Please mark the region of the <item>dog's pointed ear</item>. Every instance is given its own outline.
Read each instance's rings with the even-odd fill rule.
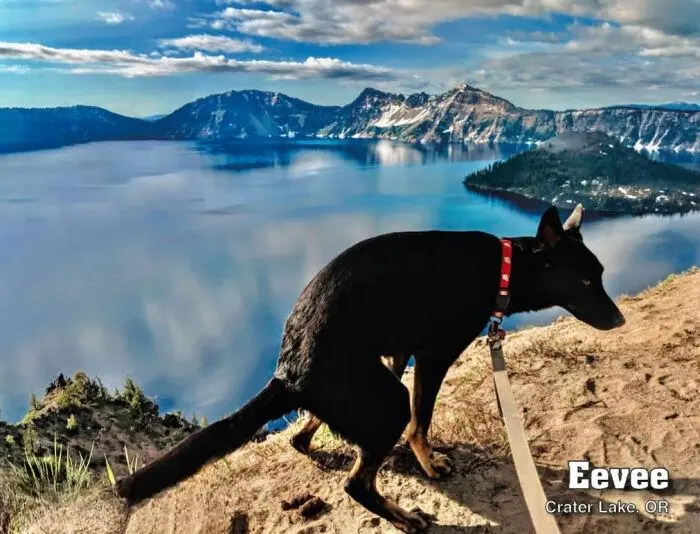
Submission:
[[[544,213],[540,221],[536,238],[547,246],[552,247],[564,236],[564,229],[561,222],[558,210],[555,206],[552,206]]]
[[[572,213],[566,221],[563,226],[565,231],[576,228],[580,228],[582,222],[583,212],[583,204],[578,204]]]
[[[578,204],[572,213],[563,225],[563,229],[573,237],[582,240],[582,236],[580,230],[582,222],[583,212],[583,208],[582,204]]]

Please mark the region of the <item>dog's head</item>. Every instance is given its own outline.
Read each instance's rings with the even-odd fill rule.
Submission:
[[[538,268],[538,289],[546,293],[545,298],[554,305],[562,307],[582,321],[597,329],[607,330],[622,326],[625,322],[623,315],[604,289],[602,281],[603,267],[596,257],[584,243],[580,229],[583,215],[583,207],[579,204],[567,221],[562,225],[557,208],[551,206],[541,218],[536,238],[536,253]]]

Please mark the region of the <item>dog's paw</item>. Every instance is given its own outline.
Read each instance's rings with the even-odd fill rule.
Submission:
[[[452,473],[452,462],[447,455],[433,451],[430,455],[430,461],[429,466],[423,466],[425,472],[428,477],[435,480],[443,478]]]
[[[433,451],[431,455],[431,463],[434,470],[442,477],[446,476],[452,473],[453,468],[452,463],[448,456],[444,454],[437,452]]]
[[[424,511],[419,507],[417,506],[410,509],[410,513],[417,515],[422,518],[425,522],[429,523],[436,520],[436,515]]]
[[[435,517],[430,514],[423,512],[420,508],[416,507],[409,511],[403,513],[401,518],[391,522],[398,530],[407,534],[420,534],[426,532],[431,522]]]

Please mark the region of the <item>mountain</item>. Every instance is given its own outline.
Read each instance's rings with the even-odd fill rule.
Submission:
[[[99,107],[75,106],[58,108],[0,108],[0,152],[8,152],[59,147],[73,144],[97,141],[146,139],[154,137],[154,131],[147,122],[113,113]]]
[[[201,139],[221,141],[261,137],[379,138],[410,142],[437,143],[462,142],[485,143],[529,143],[543,141],[565,131],[599,130],[609,134],[636,148],[687,150],[700,150],[700,112],[685,112],[653,109],[613,108],[562,111],[530,110],[518,107],[504,99],[468,85],[464,84],[438,96],[419,93],[408,96],[367,88],[351,103],[343,107],[318,106],[278,93],[255,91],[235,91],[203,98],[182,107],[156,124],[166,139]]]
[[[465,179],[465,185],[471,190],[511,194],[543,201],[561,207],[570,208],[579,203],[592,210],[604,212],[633,214],[660,213],[665,214],[700,210],[700,173],[680,166],[653,161],[601,132],[573,133],[569,131],[542,144],[538,148],[527,151],[472,174]]]
[[[161,114],[157,115],[154,115],[142,117],[140,118],[143,120],[151,122],[159,120],[165,117],[167,115]]]
[[[322,130],[319,135],[333,137],[382,138],[413,142],[529,143],[543,141],[563,132],[598,130],[615,137],[636,148],[700,151],[700,112],[685,112],[653,109],[611,108],[560,111],[542,110],[530,110],[518,107],[506,100],[476,88],[464,84],[444,94],[430,96],[424,93],[408,96],[385,93],[367,89],[357,100],[340,110],[339,119]]]
[[[678,111],[700,111],[700,104],[684,102],[670,102],[672,103],[658,104],[634,104],[623,106],[610,106],[614,108],[617,107],[637,109],[654,109]]]
[[[180,108],[164,118],[155,122],[155,126],[163,137],[169,139],[201,139],[221,141],[265,137],[288,138],[313,136],[336,116],[339,108],[330,106],[318,106],[278,93],[251,90],[249,91],[232,91],[199,99]]]
[[[0,150],[18,150],[93,141],[128,139],[170,139],[227,142],[244,139],[314,137],[337,139],[354,138],[389,139],[406,142],[437,143],[534,143],[543,141],[564,132],[601,131],[637,149],[667,149],[679,151],[700,151],[700,111],[653,108],[623,107],[560,111],[524,109],[485,91],[463,84],[443,94],[418,93],[406,96],[367,88],[350,104],[341,107],[315,105],[283,94],[252,90],[227,92],[198,99],[161,118],[138,119],[121,116],[100,108],[83,107],[48,109],[0,109]]]

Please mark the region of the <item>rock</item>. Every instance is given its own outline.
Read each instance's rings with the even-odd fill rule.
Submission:
[[[323,514],[327,513],[330,509],[330,505],[318,497],[313,497],[304,503],[299,509],[299,514],[305,519],[313,519],[318,517]]]
[[[311,494],[307,492],[301,493],[294,496],[291,499],[282,501],[281,506],[282,510],[286,511],[298,508],[308,501],[314,497]]]
[[[249,531],[249,524],[248,517],[245,513],[240,511],[236,511],[232,516],[229,528],[229,534],[247,534]]]

